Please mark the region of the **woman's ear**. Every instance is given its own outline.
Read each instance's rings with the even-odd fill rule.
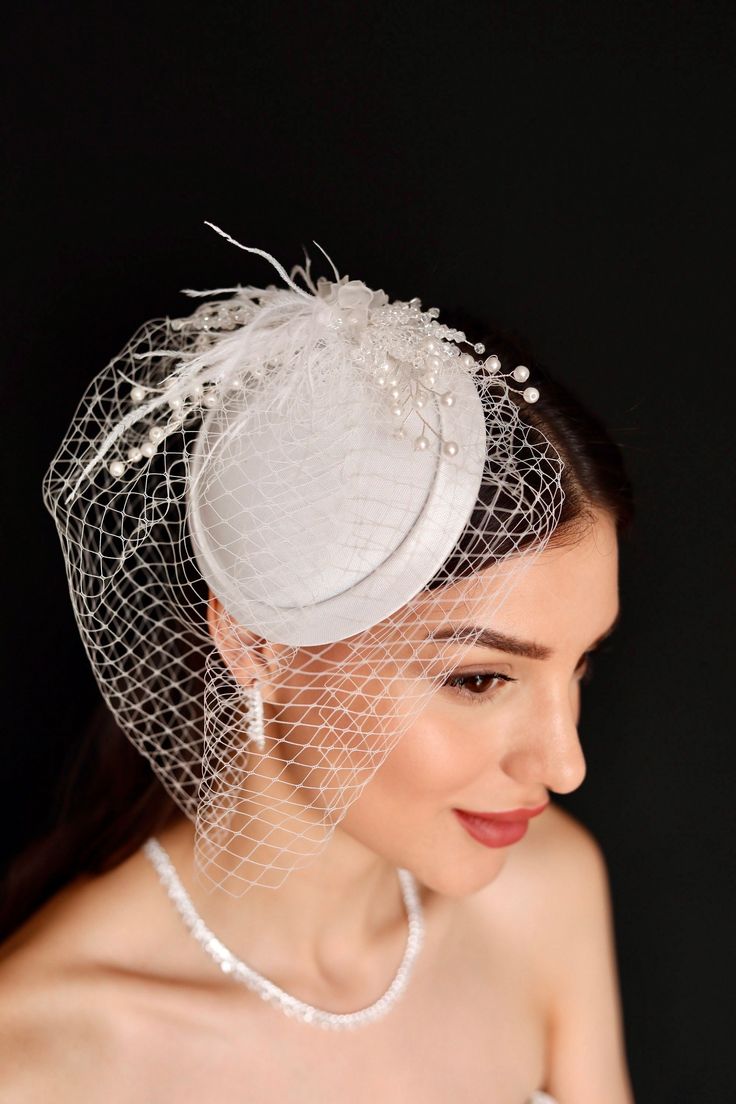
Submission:
[[[258,638],[237,624],[226,611],[218,598],[210,590],[207,609],[207,620],[210,634],[223,661],[235,679],[243,686],[250,686],[256,678],[262,682],[268,677],[267,665],[258,645]]]

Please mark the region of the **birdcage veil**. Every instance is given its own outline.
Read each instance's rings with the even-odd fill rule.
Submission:
[[[312,280],[310,259],[287,272],[270,253],[233,243],[268,260],[286,286],[240,286],[186,294],[203,299],[188,316],[149,321],[89,385],[44,479],[44,499],[58,526],[76,620],[98,684],[115,718],[194,826],[198,871],[205,881],[237,896],[256,884],[277,888],[293,869],[311,862],[410,725],[421,725],[422,712],[477,635],[549,542],[561,516],[563,462],[548,438],[524,420],[524,407],[539,397],[524,366],[507,364],[414,300],[396,301],[348,276]]]

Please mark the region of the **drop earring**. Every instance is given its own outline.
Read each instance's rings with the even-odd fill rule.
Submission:
[[[249,687],[245,688],[243,692],[247,702],[248,710],[248,716],[246,728],[248,743],[253,743],[259,752],[263,752],[265,748],[263,701],[259,683],[255,684]]]

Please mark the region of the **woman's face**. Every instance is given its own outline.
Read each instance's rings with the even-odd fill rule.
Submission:
[[[568,793],[582,784],[586,767],[577,732],[586,654],[607,631],[618,614],[618,550],[614,523],[607,514],[597,513],[586,532],[567,546],[549,547],[528,567],[498,607],[506,563],[434,593],[408,607],[404,619],[380,627],[382,631],[317,650],[287,650],[279,676],[271,681],[254,668],[255,648],[242,649],[242,634],[233,642],[215,598],[210,612],[213,635],[237,679],[245,686],[257,675],[265,692],[267,753],[229,772],[243,781],[231,793],[255,849],[253,861],[266,864],[281,849],[310,855],[336,821],[336,830],[397,866],[411,869],[423,884],[445,895],[466,895],[489,883],[502,868],[510,845],[491,849],[470,836],[453,811],[499,812],[543,805],[551,792]],[[537,646],[537,658],[466,642],[417,645],[431,629],[469,623]],[[278,669],[281,646],[268,645],[274,670]]]
[[[615,527],[609,516],[601,513],[578,544],[545,550],[491,618],[483,621],[483,601],[474,597],[472,606],[474,623],[545,647],[548,658],[528,658],[485,646],[457,646],[458,665],[402,737],[356,801],[350,807],[338,828],[396,864],[411,869],[424,884],[445,895],[465,895],[492,881],[503,865],[510,846],[491,849],[472,838],[452,811],[498,812],[544,804],[550,792],[567,793],[581,785],[587,770],[577,731],[580,709],[580,682],[586,670],[586,653],[608,629],[618,614],[618,553]],[[448,670],[447,653],[443,653],[443,670]]]

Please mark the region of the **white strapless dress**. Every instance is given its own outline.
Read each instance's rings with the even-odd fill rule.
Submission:
[[[536,1090],[525,1104],[558,1104],[558,1101],[551,1095],[541,1090]]]

